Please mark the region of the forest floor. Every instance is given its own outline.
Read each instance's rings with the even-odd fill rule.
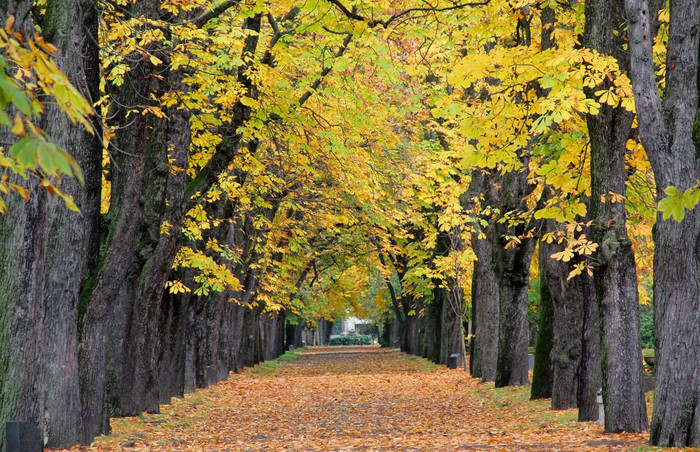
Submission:
[[[173,401],[171,405],[163,406],[160,414],[144,414],[134,418],[112,419],[113,433],[96,439],[92,447],[74,447],[71,451],[240,451],[317,450],[384,451],[405,450],[525,450],[529,451],[646,450],[647,434],[604,434],[598,424],[576,422],[576,410],[556,411],[549,410],[549,401],[528,401],[529,387],[494,389],[492,384],[481,384],[461,370],[451,370],[396,351],[371,347],[334,347],[330,348],[310,348],[246,370],[217,385]]]

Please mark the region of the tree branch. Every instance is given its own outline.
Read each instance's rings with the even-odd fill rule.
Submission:
[[[209,21],[219,16],[232,7],[240,4],[240,0],[227,0],[216,7],[210,10],[205,12],[193,20],[192,23],[198,28],[204,25]]]
[[[469,7],[484,6],[490,3],[490,0],[486,0],[474,2],[461,3],[447,7],[438,8],[430,7],[422,7],[410,8],[395,14],[384,20],[370,19],[350,10],[338,0],[326,0],[335,6],[347,17],[350,19],[366,22],[369,28],[374,28],[380,25],[387,29],[391,23],[402,17],[415,12],[445,12]]]
[[[318,78],[312,83],[311,88],[302,95],[299,100],[299,106],[302,106],[311,96],[319,87],[325,77],[330,73],[332,69],[332,65],[324,68]],[[347,49],[352,39],[352,33],[347,33],[342,45],[335,54],[335,58],[341,57]]]
[[[634,95],[638,116],[640,136],[655,170],[659,167],[659,153],[668,148],[669,139],[667,126],[664,120],[661,100],[658,91],[653,63],[652,46],[653,35],[650,26],[648,3],[640,0],[626,0],[625,5],[628,18],[628,28],[630,61]]]

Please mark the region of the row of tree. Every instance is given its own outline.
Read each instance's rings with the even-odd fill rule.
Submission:
[[[651,444],[696,445],[700,437],[697,421],[698,317],[698,237],[700,232],[697,146],[699,13],[690,0],[677,1],[667,10],[663,2],[599,1],[372,2],[328,0],[310,2],[135,0],[0,0],[0,69],[3,214],[0,225],[0,419],[27,419],[41,425],[49,447],[86,443],[109,429],[109,416],[156,412],[160,404],[301,343],[305,328],[325,337],[329,322],[347,314],[395,317],[400,348],[444,363],[455,352],[465,357],[463,319],[470,315],[474,326],[470,349],[472,374],[500,386],[528,384],[528,291],[534,254],[538,252],[542,299],[533,397],[552,397],[553,408],[579,407],[581,420],[594,418],[594,394],[602,385],[608,431],[648,429],[642,383],[638,303],[653,286],[658,364]],[[664,193],[652,238],[657,184]]]

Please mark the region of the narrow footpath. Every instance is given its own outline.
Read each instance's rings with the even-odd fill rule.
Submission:
[[[113,433],[97,439],[92,447],[72,448],[81,451],[217,451],[338,450],[363,451],[438,450],[527,450],[532,451],[629,450],[645,449],[647,434],[603,435],[601,427],[593,423],[577,423],[575,410],[556,412],[549,410],[549,401],[528,402],[528,388],[493,389],[493,385],[481,384],[461,370],[451,370],[396,351],[370,347],[309,348],[234,375],[227,381],[173,401],[159,414],[112,420]]]

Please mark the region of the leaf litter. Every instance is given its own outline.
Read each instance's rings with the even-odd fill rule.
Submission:
[[[304,450],[361,451],[425,450],[548,451],[615,450],[647,449],[647,434],[604,434],[602,427],[593,422],[577,423],[575,410],[553,411],[549,409],[549,401],[528,401],[529,387],[493,388],[493,384],[483,384],[461,370],[450,370],[422,359],[392,350],[373,347],[313,347],[232,375],[229,380],[161,406],[161,413],[112,420],[112,434],[98,437],[91,447],[77,446],[70,451],[199,451],[203,452]]]

